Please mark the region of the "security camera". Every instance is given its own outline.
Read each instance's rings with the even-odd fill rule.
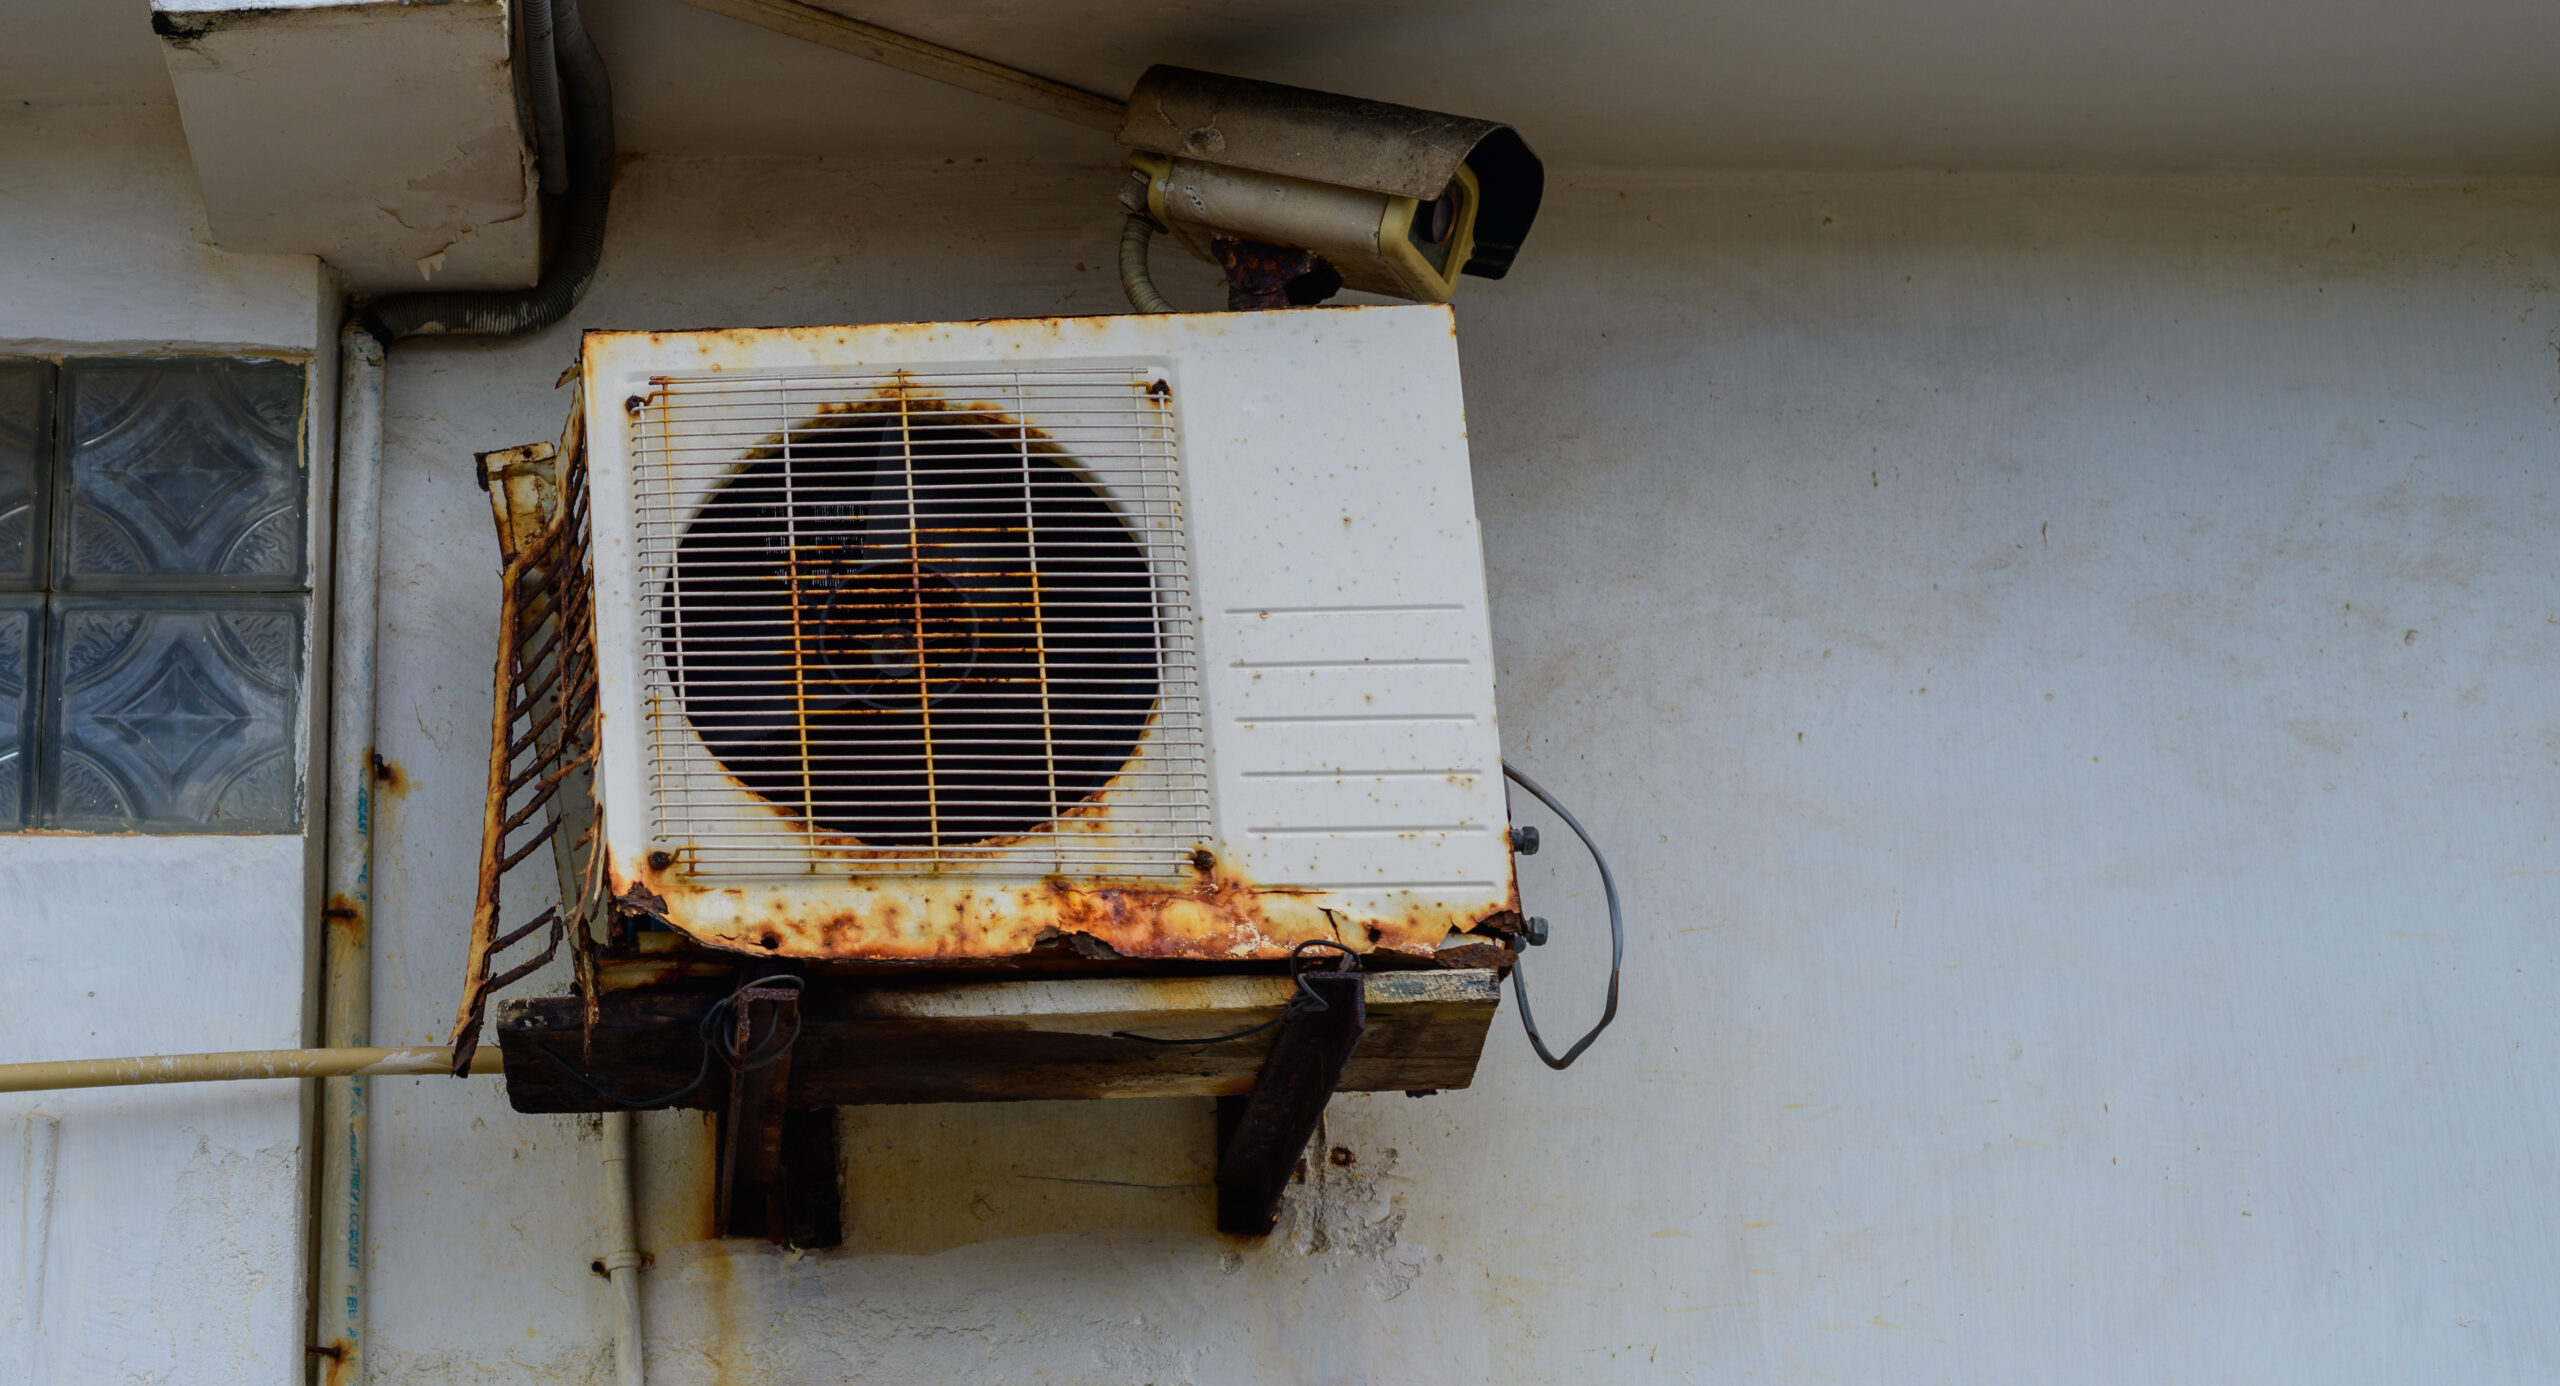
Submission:
[[[1289,295],[1289,302],[1319,302],[1336,284],[1410,300],[1445,302],[1462,273],[1498,280],[1508,272],[1542,200],[1544,166],[1519,135],[1503,124],[1170,66],[1155,66],[1142,76],[1128,100],[1118,139],[1131,153],[1123,203],[1130,212],[1176,234],[1204,259],[1224,265],[1235,283],[1239,251],[1275,247],[1308,253]]]

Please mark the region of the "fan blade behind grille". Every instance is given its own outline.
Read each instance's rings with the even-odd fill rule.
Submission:
[[[903,395],[814,415],[755,453],[715,489],[678,544],[656,620],[671,679],[695,732],[738,783],[820,832],[874,847],[959,848],[1030,834],[1096,796],[1134,757],[1159,697],[1161,619],[1146,549],[1066,453],[1018,421]]]

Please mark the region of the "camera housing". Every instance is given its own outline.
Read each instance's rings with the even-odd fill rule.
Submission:
[[[1424,302],[1448,300],[1461,273],[1497,280],[1507,274],[1543,198],[1543,163],[1506,124],[1162,65],[1147,70],[1131,93],[1119,135],[1134,176],[1123,200],[1214,263],[1219,238],[1304,249],[1325,258],[1349,287]]]

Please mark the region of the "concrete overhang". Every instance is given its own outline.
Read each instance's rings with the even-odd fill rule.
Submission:
[[[515,90],[513,37],[507,0],[450,0],[429,4],[388,0],[153,0],[152,23],[171,79],[214,240],[226,251],[316,254],[338,270],[351,288],[379,293],[422,288],[514,288],[534,283],[539,271],[539,206],[535,168]]]

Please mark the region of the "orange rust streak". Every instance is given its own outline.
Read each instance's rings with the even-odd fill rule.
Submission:
[[[1028,522],[1035,508],[1030,469],[1029,431],[1027,423],[1018,423],[1026,522],[1020,529],[1029,555],[1026,574],[1031,590],[1031,628],[1042,719],[1042,740],[1050,808],[1053,815],[1060,811],[1057,777],[1057,752],[1045,634],[1045,619],[1036,527]],[[1019,653],[1007,649],[1000,653]]]
[[[916,535],[918,519],[912,420],[906,391],[907,372],[899,371],[897,385],[902,457],[907,499],[909,575],[919,700],[917,718],[923,753],[929,844],[938,856],[942,844],[929,666],[926,648],[923,603],[924,568]]]
[[[795,542],[787,550],[787,581],[791,628],[791,651],[795,714],[797,723],[803,786],[803,811],[812,823],[817,816],[810,747],[811,739],[810,711],[806,685],[807,649],[803,632],[801,585],[799,575],[799,547]]]
[[[1260,885],[1215,858],[1187,884],[1088,884],[1057,879],[1008,885],[986,881],[900,881],[821,899],[776,890],[706,888],[667,871],[645,874],[675,927],[710,945],[765,955],[819,959],[938,960],[1011,957],[1081,935],[1123,957],[1231,961],[1278,958],[1305,939],[1335,939],[1356,950],[1434,956],[1449,933],[1503,926],[1517,915],[1516,890],[1452,901],[1409,898],[1377,917],[1343,910],[1331,893],[1306,887]]]

